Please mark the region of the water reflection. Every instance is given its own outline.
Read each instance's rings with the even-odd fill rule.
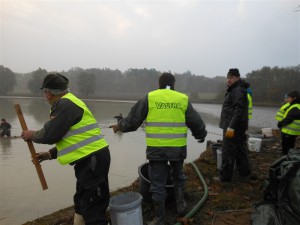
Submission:
[[[0,99],[0,106],[1,104],[0,111],[0,116],[1,118],[5,118],[7,122],[8,122],[12,121],[15,117],[16,115],[12,113],[11,113],[14,109],[14,105],[13,105],[11,100],[9,99],[4,98]]]
[[[45,121],[49,119],[50,107],[49,103],[45,100],[39,100],[33,101],[29,104],[27,109],[29,114],[32,115],[33,115],[34,119],[40,123],[44,123]]]
[[[105,124],[109,123],[110,124],[115,124],[117,120],[113,117],[121,112],[123,115],[127,115],[130,110],[131,106],[132,108],[133,103],[124,102],[124,103],[121,102],[116,104],[115,102],[101,102],[95,103],[94,101],[90,101],[84,100],[86,104],[97,119],[99,124]],[[105,127],[100,127],[103,128]]]
[[[10,155],[12,155],[11,148],[12,145],[11,140],[13,138],[5,137],[4,138],[0,138],[1,152],[1,160],[5,160],[10,158]]]
[[[199,112],[199,114],[200,114],[203,121],[205,121],[205,124],[210,124],[214,126],[217,126],[218,128],[219,122],[220,119],[214,115],[210,113]]]

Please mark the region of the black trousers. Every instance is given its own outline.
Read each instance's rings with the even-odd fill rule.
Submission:
[[[152,198],[153,202],[159,203],[165,201],[166,197],[166,191],[165,187],[168,179],[168,177],[173,180],[173,181],[175,188],[183,188],[185,184],[186,178],[186,177],[183,172],[183,160],[175,161],[169,161],[170,165],[169,167],[168,162],[167,160],[161,161],[151,161],[153,160],[149,161],[149,167],[148,169],[149,177],[151,181],[150,190],[149,190],[152,195]]]
[[[110,153],[108,148],[104,148],[92,155],[81,161],[74,166],[75,171],[75,175],[77,179],[76,186],[76,192],[74,196],[75,212],[83,216],[86,225],[107,225],[108,223],[106,216],[106,210],[109,204],[110,196],[109,189],[108,174],[111,160]]]
[[[235,136],[232,138],[226,138],[225,135],[225,130],[224,129],[223,134],[222,159],[222,165],[220,171],[220,178],[224,181],[231,181],[233,176],[234,168],[234,164],[236,163],[237,168],[239,172],[240,176],[247,176],[251,174],[250,161],[249,163],[248,154],[246,131],[235,131]]]
[[[293,149],[295,147],[296,137],[298,136],[286,134],[285,133],[281,133],[282,137],[282,154],[285,155],[288,153],[289,149]]]

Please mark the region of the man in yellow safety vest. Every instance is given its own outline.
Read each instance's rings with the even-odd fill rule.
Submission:
[[[286,110],[289,108],[290,104],[290,97],[289,99],[286,93],[284,97],[284,102],[280,108],[277,112],[275,116],[275,118],[277,121],[281,121],[282,120]]]
[[[279,121],[277,125],[280,130],[281,128],[282,138],[282,154],[285,155],[287,154],[289,150],[294,148],[295,147],[296,137],[300,135],[300,95],[299,91],[295,90],[292,90],[287,94],[289,103],[289,107],[285,110],[282,121]]]
[[[107,225],[106,213],[109,203],[110,195],[109,190],[108,175],[110,164],[110,154],[107,143],[103,136],[96,120],[88,108],[85,103],[69,92],[68,87],[69,80],[61,74],[49,74],[44,79],[42,88],[44,95],[51,106],[50,119],[45,123],[43,128],[37,131],[26,130],[22,132],[21,136],[25,141],[32,140],[33,142],[45,144],[55,144],[56,146],[48,151],[37,153],[37,157],[40,162],[44,160],[49,160],[57,158],[60,164],[65,165],[67,164],[74,165],[76,180],[76,192],[74,196],[74,204],[75,210],[74,225]]]
[[[174,182],[177,212],[179,216],[184,216],[186,209],[186,203],[184,199],[184,187],[186,178],[183,172],[183,163],[187,153],[187,132],[189,128],[196,139],[203,143],[207,133],[205,125],[200,116],[194,109],[188,98],[188,96],[174,90],[175,78],[171,73],[163,73],[159,79],[159,89],[148,93],[145,97],[141,99],[132,107],[130,112],[127,117],[123,119],[117,124],[111,126],[115,133],[119,131],[124,132],[136,131],[145,121],[146,140],[147,148],[146,152],[149,163],[149,175],[151,182],[150,191],[154,208],[154,219],[147,224],[152,225],[164,225],[166,191],[165,188],[169,172],[168,162],[171,167],[171,175]]]

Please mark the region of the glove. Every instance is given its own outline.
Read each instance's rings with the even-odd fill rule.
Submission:
[[[198,142],[200,143],[202,143],[206,140],[204,139],[199,139]]]
[[[234,136],[234,129],[230,128],[227,128],[226,132],[225,133],[225,137],[228,138],[233,138]]]

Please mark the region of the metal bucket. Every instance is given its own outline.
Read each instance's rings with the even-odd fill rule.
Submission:
[[[149,192],[151,181],[149,180],[148,167],[149,163],[144,163],[138,168],[139,180],[139,191],[145,201],[150,203],[151,201],[152,203],[151,193]],[[174,195],[174,185],[171,179],[170,172],[168,178],[165,188],[166,188],[167,196],[167,200],[173,197]],[[171,166],[170,169],[171,171]]]
[[[217,150],[223,151],[222,150],[222,143],[213,143],[215,144],[211,144],[210,147],[212,151],[213,157],[216,161],[217,159]]]
[[[110,199],[110,203],[109,206],[112,225],[143,225],[142,210],[141,204],[142,200],[142,196],[139,193],[135,192],[127,192],[119,195],[114,196]]]

